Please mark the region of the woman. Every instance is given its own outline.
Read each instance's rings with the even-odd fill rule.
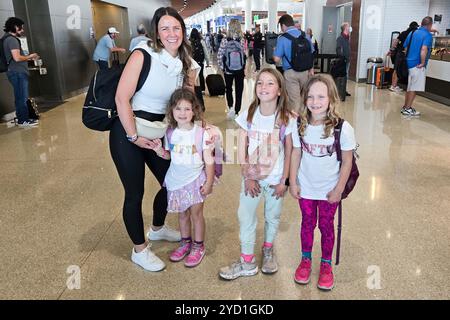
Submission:
[[[227,38],[223,38],[221,42],[217,57],[219,66],[224,72],[226,87],[226,95],[228,107],[228,113],[227,118],[230,119],[237,117],[241,108],[243,89],[244,85],[246,56],[244,51],[245,45],[245,39],[241,29],[241,25],[238,19],[232,19],[229,24],[229,28],[227,34]],[[235,93],[236,101],[233,107],[233,94],[232,96],[233,80],[235,83]],[[226,54],[227,50],[231,54]]]
[[[160,121],[164,119],[168,102],[171,95],[176,89],[185,86],[194,92],[194,81],[199,67],[190,56],[191,49],[185,36],[186,28],[183,20],[174,8],[162,7],[156,11],[152,20],[151,29],[152,41],[141,43],[136,47],[144,49],[151,55],[151,69],[147,79],[139,91],[135,92],[140,72],[143,66],[144,54],[139,51],[134,51],[130,57],[123,71],[116,93],[116,104],[120,121],[116,121],[110,133],[110,151],[125,190],[125,199],[123,209],[123,217],[127,231],[134,245],[131,258],[134,263],[149,271],[161,271],[166,265],[150,249],[144,235],[144,229],[142,213],[142,203],[144,192],[145,168],[146,164],[161,186],[153,201],[153,224],[147,235],[149,240],[181,241],[180,232],[172,230],[164,225],[167,209],[167,193],[166,188],[162,186],[170,161],[161,158],[151,149],[158,142],[137,136],[134,114],[149,121]]]

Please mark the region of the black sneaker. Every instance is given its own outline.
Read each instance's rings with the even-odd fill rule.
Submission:
[[[22,128],[33,127],[38,125],[38,122],[36,120],[32,120],[30,119],[29,121],[25,121],[21,123],[18,123],[18,126]]]
[[[407,116],[420,116],[421,114],[421,113],[417,111],[413,108],[411,107],[407,108],[403,107],[401,111],[401,114]]]

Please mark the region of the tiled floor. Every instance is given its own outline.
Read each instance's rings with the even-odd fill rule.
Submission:
[[[161,273],[147,273],[130,262],[132,244],[127,235],[122,219],[123,190],[109,153],[108,134],[88,130],[81,124],[81,107],[85,97],[78,96],[59,107],[44,113],[39,128],[26,129],[0,125],[0,204],[0,299],[230,299],[450,299],[450,197],[450,108],[421,97],[417,98],[415,106],[424,114],[418,119],[404,119],[399,112],[404,95],[350,82],[348,90],[353,94],[342,106],[341,113],[354,127],[359,145],[361,176],[356,189],[344,204],[344,220],[341,264],[335,268],[336,287],[331,293],[320,292],[316,287],[320,249],[320,232],[316,232],[312,283],[305,287],[294,284],[293,275],[298,263],[300,250],[299,228],[301,220],[297,204],[288,195],[285,200],[279,234],[275,245],[280,267],[277,274],[270,276],[263,275],[227,282],[219,280],[217,273],[219,268],[238,258],[239,250],[237,212],[240,180],[238,165],[225,165],[221,186],[217,186],[205,206],[207,255],[201,265],[193,269],[169,261],[168,254],[177,244],[153,243],[153,249],[168,265]],[[206,98],[207,120],[223,129],[236,127],[234,123],[225,120],[225,98]],[[146,224],[151,223],[151,203],[156,190],[156,180],[148,173],[144,206]],[[70,266],[79,266],[81,270],[80,289],[70,290],[74,283],[70,281]],[[243,106],[248,107],[253,81],[247,79]],[[263,218],[259,207],[258,248],[262,241]],[[170,226],[177,227],[177,217],[171,214],[167,220]]]

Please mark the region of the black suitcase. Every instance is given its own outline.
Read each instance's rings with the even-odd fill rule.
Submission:
[[[206,77],[206,84],[208,88],[208,91],[210,96],[214,96],[225,95],[225,84],[224,80],[222,76],[218,74],[211,74]]]
[[[341,101],[345,101],[346,97],[346,91],[347,77],[336,77],[334,79],[338,92]]]
[[[26,102],[28,110],[29,115],[29,119],[38,120],[40,117],[39,110],[38,112],[37,104],[34,98],[28,98]]]
[[[273,55],[274,49],[276,46],[277,41],[278,37],[278,34],[270,32],[269,32],[265,34],[265,58],[267,63],[270,64],[276,64],[273,60]]]

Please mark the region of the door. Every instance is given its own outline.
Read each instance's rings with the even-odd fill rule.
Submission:
[[[321,49],[320,53],[327,54],[336,54],[336,40],[338,33],[338,28],[337,24],[339,13],[339,8],[335,7],[331,7],[323,6],[323,15],[322,38],[322,42],[320,47]]]

